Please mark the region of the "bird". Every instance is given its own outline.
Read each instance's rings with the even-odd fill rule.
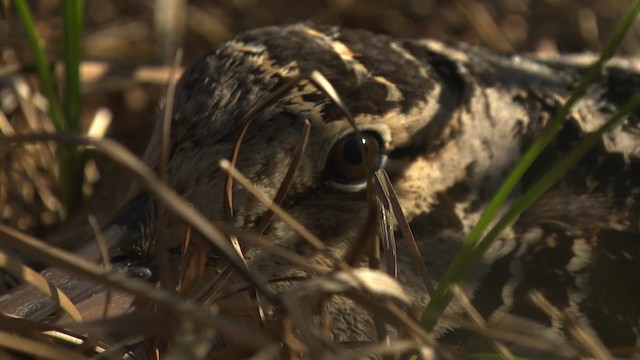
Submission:
[[[414,236],[424,265],[437,286],[468,235],[506,177],[567,100],[589,65],[582,57],[561,56],[542,58],[534,55],[500,54],[467,44],[449,44],[429,39],[400,39],[359,30],[309,24],[264,27],[239,34],[188,67],[177,84],[170,126],[166,175],[167,185],[213,222],[249,231],[263,226],[262,239],[301,256],[318,272],[305,269],[255,245],[241,244],[246,271],[260,276],[276,294],[290,293],[293,288],[335,272],[339,259],[348,259],[370,220],[372,172],[385,170]],[[633,112],[616,128],[605,134],[592,150],[499,236],[460,286],[489,327],[539,336],[560,350],[569,341],[567,324],[550,317],[530,302],[534,290],[559,309],[569,309],[610,349],[636,349],[640,343],[640,242],[640,150],[638,112]],[[640,86],[640,61],[633,58],[614,58],[567,116],[558,135],[524,175],[506,205],[511,204],[550,168],[590,133],[602,126]],[[128,229],[117,247],[118,259],[131,263],[150,258],[143,240],[158,237],[159,202],[142,186],[132,186],[128,202],[110,225]],[[220,160],[232,158],[237,139],[247,125],[233,166],[270,200],[276,197],[303,140],[306,125],[310,133],[280,206],[321,241],[324,251],[311,245],[281,217],[273,216],[263,227],[268,208],[236,182],[232,186],[231,210],[224,210],[228,174],[220,168]],[[325,302],[330,318],[330,338],[338,342],[374,342],[379,330],[369,310],[345,296],[335,296]],[[411,314],[421,314],[431,297],[408,245],[399,240],[392,245],[397,254],[397,274],[392,275],[407,296]],[[440,341],[475,353],[489,350],[492,342],[452,325],[438,324],[432,334]],[[162,166],[162,121],[158,121],[142,160],[159,174]],[[186,227],[180,218],[168,215],[164,228],[170,247],[178,247]],[[340,97],[343,107],[317,85],[308,74],[320,73]],[[265,305],[263,321],[277,321],[279,315],[275,307]],[[454,301],[444,315],[460,314],[465,311]],[[368,252],[351,259],[352,266],[364,266]],[[223,255],[213,252],[208,261],[227,264]],[[248,290],[241,295],[254,302],[261,296]],[[277,93],[269,104],[263,100]]]

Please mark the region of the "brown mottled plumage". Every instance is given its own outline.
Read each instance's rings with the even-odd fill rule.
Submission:
[[[581,59],[560,57],[541,61],[533,57],[497,55],[468,45],[451,46],[432,40],[402,40],[361,31],[303,25],[257,29],[237,36],[187,69],[178,85],[171,133],[169,185],[212,220],[223,220],[222,199],[226,175],[218,168],[219,159],[231,157],[233,145],[249,111],[270,93],[296,76],[317,69],[330,81],[354,116],[359,128],[380,144],[379,166],[387,170],[417,239],[425,262],[435,281],[441,277],[468,231],[474,225],[498,186],[569,94],[585,69]],[[640,306],[640,239],[638,195],[640,191],[640,145],[637,113],[609,134],[562,181],[522,215],[485,256],[463,287],[490,325],[505,329],[528,327],[524,331],[561,344],[563,340],[561,325],[550,321],[526,300],[529,290],[538,289],[558,308],[572,307],[588,320],[609,347],[636,347]],[[342,255],[363,225],[367,207],[363,179],[347,176],[326,159],[337,151],[346,158],[353,155],[342,140],[354,133],[340,109],[305,79],[257,118],[242,144],[237,166],[262,192],[273,198],[283,179],[300,138],[305,118],[311,122],[311,133],[305,153],[282,206],[328,245],[336,255]],[[640,86],[640,63],[632,59],[616,59],[571,113],[561,133],[522,180],[518,194],[589,131],[596,129]],[[376,330],[366,312],[342,298],[335,298],[328,309],[333,319],[333,336],[339,341],[376,340]],[[307,257],[309,262],[331,271],[332,262],[301,240],[289,226],[276,216],[264,234],[267,239]],[[305,271],[255,247],[244,254],[249,268],[268,279],[312,276]],[[418,310],[424,309],[429,298],[404,242],[398,242],[399,282],[411,296]],[[234,189],[234,226],[250,229],[258,223],[266,209],[237,185]],[[445,340],[472,349],[487,350],[478,339],[458,332],[445,333],[443,326],[436,332]],[[159,126],[144,157],[146,162],[157,169],[159,160]],[[180,242],[184,228],[182,222],[172,221],[169,238]],[[273,288],[280,291],[294,285],[297,281],[273,282]]]

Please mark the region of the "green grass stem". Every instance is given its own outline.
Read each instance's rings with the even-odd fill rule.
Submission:
[[[567,116],[572,108],[585,93],[591,84],[599,77],[606,62],[612,57],[640,10],[640,0],[637,0],[616,29],[612,38],[609,42],[597,61],[590,67],[565,104],[556,114],[540,136],[523,156],[521,160],[507,178],[487,207],[477,224],[470,232],[463,244],[462,248],[443,277],[434,295],[423,314],[421,321],[426,330],[432,330],[451,299],[448,289],[454,283],[461,283],[485,251],[491,246],[491,241],[481,243],[480,239],[492,221],[524,174],[544,149],[553,139],[562,127]],[[499,224],[505,225],[500,227],[496,225],[488,235],[495,239],[506,226],[515,220],[524,209],[512,209],[504,216],[508,215],[512,218],[503,218]],[[535,190],[544,192],[548,187],[536,184],[530,191]],[[590,135],[583,141],[595,141],[599,140],[599,134],[595,140]],[[530,198],[521,204],[518,202],[513,206],[533,203]],[[565,168],[562,172],[564,174],[569,168]],[[580,154],[570,155],[575,156]]]

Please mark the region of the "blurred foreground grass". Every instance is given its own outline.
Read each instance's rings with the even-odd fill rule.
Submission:
[[[109,110],[114,120],[108,133],[138,153],[142,150],[149,134],[147,130],[159,115],[156,99],[161,97],[169,75],[168,64],[177,47],[185,47],[187,63],[210,47],[247,28],[305,20],[363,28],[409,37],[427,36],[472,42],[503,51],[540,51],[544,52],[602,50],[602,40],[611,37],[613,26],[626,10],[627,1],[550,1],[532,2],[513,0],[486,2],[469,0],[388,2],[384,1],[309,2],[280,1],[164,2],[116,2],[95,0],[87,8],[82,47],[85,70],[107,65],[109,74],[92,81],[90,73],[84,73],[82,84],[82,113],[77,128],[86,133],[101,111]],[[58,225],[65,215],[58,197],[65,197],[53,185],[64,171],[55,166],[55,145],[44,144],[26,148],[11,161],[23,164],[25,180],[19,177],[5,178],[1,193],[3,222],[45,237],[51,242],[65,244],[68,239],[84,240],[87,236],[86,214],[96,214],[103,220],[117,207],[119,198],[114,193],[124,193],[126,179],[112,179],[118,172],[110,162],[97,161],[102,180],[96,189],[86,187],[87,201],[79,211],[74,212],[63,226]],[[37,63],[25,45],[24,30],[13,14],[11,3],[4,1],[0,24],[0,110],[7,115],[2,132],[50,130],[55,122],[48,119],[48,109],[39,93],[34,68]],[[61,41],[60,12],[56,1],[35,2],[35,23],[50,59],[69,65]],[[636,53],[638,48],[636,24],[618,49],[624,53]],[[157,75],[139,78],[134,77],[142,69]],[[164,342],[169,334],[159,333],[153,341]],[[69,354],[62,352],[54,357],[63,358]],[[144,318],[152,323],[159,318]]]

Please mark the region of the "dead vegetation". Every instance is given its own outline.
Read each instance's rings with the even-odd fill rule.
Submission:
[[[263,25],[304,20],[366,28],[402,36],[428,36],[474,42],[505,51],[597,51],[628,4],[623,1],[474,1],[359,1],[307,2],[303,7],[294,1],[262,2],[251,1],[177,2],[176,18],[162,16],[171,2],[113,2],[104,0],[93,2],[87,10],[87,30],[83,46],[87,60],[82,66],[84,128],[94,139],[71,135],[52,135],[53,127],[47,115],[47,105],[38,88],[28,51],[23,44],[21,32],[8,1],[0,2],[0,132],[13,137],[0,139],[2,167],[0,174],[0,211],[2,215],[0,264],[12,277],[51,291],[32,268],[41,269],[43,264],[64,268],[101,284],[107,291],[74,304],[65,301],[59,314],[34,321],[4,316],[0,319],[0,356],[19,359],[19,352],[33,358],[81,359],[98,356],[112,358],[252,358],[297,357],[323,358],[404,357],[414,353],[426,358],[461,358],[465,356],[436,342],[407,312],[411,300],[392,278],[374,268],[354,270],[349,262],[335,259],[335,272],[323,274],[294,252],[271,245],[256,232],[243,231],[224,224],[213,224],[196,212],[133,154],[143,151],[151,125],[161,114],[156,103],[179,71],[171,64],[176,47],[184,47],[184,63],[189,63],[212,44],[218,44],[239,31]],[[100,232],[99,226],[90,227],[87,216],[96,216],[103,225],[119,205],[130,178],[112,180],[124,169],[160,199],[165,209],[187,222],[181,251],[172,262],[180,264],[174,287],[124,277],[107,264],[98,265],[49,246],[40,240],[70,248]],[[567,314],[553,309],[538,295],[537,302],[559,321],[570,322],[576,333],[575,348],[553,349],[541,339],[487,329],[471,308],[466,309],[472,320],[452,318],[445,321],[482,333],[494,340],[496,351],[508,359],[511,355],[501,342],[515,342],[533,348],[602,359],[610,355],[588,329]],[[319,276],[276,295],[257,274],[249,272],[233,248],[233,238],[260,247]],[[324,304],[336,296],[347,297],[374,315],[381,342],[374,344],[338,344],[328,335],[329,321]],[[368,181],[369,216],[352,253],[366,253],[380,230],[383,245],[395,242],[389,223],[394,218],[402,224],[402,214],[382,171]],[[92,160],[85,170],[86,201],[80,209],[66,211],[58,199],[59,168],[53,155],[60,144],[89,147]],[[56,1],[37,1],[37,24],[55,60],[58,47]],[[270,216],[289,217],[284,211],[264,197],[233,168],[233,160],[220,166],[238,183],[270,208]],[[258,314],[277,310],[280,319],[248,331],[232,314],[247,311]],[[213,272],[206,267],[207,251],[212,248],[223,254],[228,265]],[[290,217],[287,222],[321,252],[324,244]],[[252,303],[225,302],[235,292],[255,288]],[[638,52],[637,35],[632,32],[620,51],[629,53]],[[385,340],[389,335],[384,324],[391,324],[400,337],[389,345]],[[244,281],[229,290],[226,280],[242,272]],[[384,252],[370,262],[393,264],[393,256]],[[203,235],[209,243],[190,241],[193,229]],[[409,226],[402,226],[403,238],[411,239]],[[424,268],[424,279],[428,289],[433,287]],[[2,288],[14,286],[8,277]],[[166,274],[175,275],[171,269],[160,269]],[[287,188],[286,180],[281,187],[283,195]],[[331,96],[330,84],[324,91]],[[242,151],[240,138],[236,151]],[[455,295],[464,303],[463,294]]]

